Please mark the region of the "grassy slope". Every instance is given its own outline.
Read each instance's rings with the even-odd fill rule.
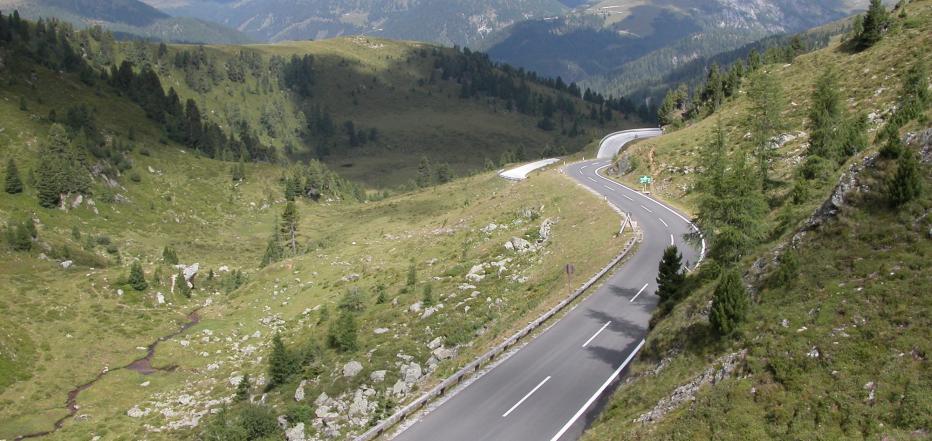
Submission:
[[[523,146],[530,156],[536,157],[548,146],[562,146],[571,152],[607,131],[637,127],[637,122],[623,119],[617,116],[603,128],[584,118],[582,127],[584,134],[574,138],[560,135],[559,131],[545,132],[536,127],[538,118],[505,111],[503,101],[490,99],[464,100],[459,98],[460,86],[453,81],[438,81],[434,84],[420,84],[430,78],[434,69],[434,57],[421,58],[414,51],[420,48],[432,48],[427,44],[358,37],[350,37],[313,42],[285,42],[277,44],[248,46],[261,52],[266,61],[272,54],[288,58],[294,55],[312,54],[315,58],[316,85],[310,103],[328,109],[338,127],[338,138],[345,143],[342,127],[344,121],[353,120],[357,128],[378,128],[380,141],[356,148],[335,152],[324,161],[346,177],[376,188],[392,188],[409,183],[414,178],[420,157],[427,156],[434,163],[449,162],[455,173],[462,175],[483,169],[486,158],[497,162],[504,151]],[[284,109],[275,119],[281,133],[275,137],[259,133],[263,140],[280,148],[290,141],[300,149],[303,142],[293,135],[305,122],[297,116],[298,104],[289,95],[257,93],[256,80],[250,77],[244,86],[226,80],[202,96],[185,85],[184,73],[172,68],[164,85],[175,87],[183,97],[195,97],[198,103],[206,104],[207,113],[224,124],[232,124],[240,114],[256,129],[264,109]],[[240,52],[238,46],[217,46],[208,48],[209,53],[224,59]],[[552,90],[534,87],[538,92],[553,94]],[[587,109],[581,100],[575,100],[578,108]]]
[[[704,284],[652,332],[644,355],[632,367],[632,378],[616,392],[604,414],[584,439],[876,439],[907,439],[914,430],[929,430],[930,392],[928,354],[930,348],[929,293],[932,287],[926,268],[930,253],[928,210],[932,203],[928,190],[932,176],[925,166],[926,196],[897,212],[887,209],[881,191],[884,177],[891,173],[892,164],[883,163],[861,175],[870,190],[854,199],[836,220],[805,236],[799,248],[800,274],[790,287],[762,287],[739,339],[723,342],[710,337],[706,316],[713,283]],[[932,3],[923,0],[909,6],[910,18],[874,48],[859,54],[842,53],[836,46],[801,57],[791,66],[774,66],[792,103],[787,113],[794,131],[803,130],[808,98],[816,73],[829,64],[837,65],[849,107],[867,112],[888,110],[894,101],[911,56],[929,56]],[[630,183],[641,174],[655,175],[654,193],[694,208],[695,196],[690,190],[700,141],[709,138],[716,116],[684,129],[637,145],[631,151],[640,158],[641,168],[622,179]],[[680,406],[656,423],[641,423],[633,421],[726,354],[747,348],[749,352],[736,377],[699,390],[695,400]],[[816,185],[807,203],[782,213],[774,212],[767,221],[775,230],[774,240],[759,247],[755,259],[786,241],[803,219],[823,201],[834,184],[833,180]],[[748,102],[741,97],[718,112],[732,140],[741,139]],[[782,147],[776,167],[777,179],[786,182],[792,177],[800,154],[804,153],[803,138]],[[768,196],[779,202],[790,188],[785,184]],[[907,129],[915,131],[929,125],[913,123]],[[820,352],[817,359],[806,355],[814,348]],[[875,386],[874,399],[869,399],[871,383]]]
[[[66,392],[107,368],[115,368],[145,354],[141,347],[177,329],[191,310],[211,299],[212,305],[200,311],[204,321],[186,333],[160,345],[154,366],[178,365],[177,370],[145,376],[128,370],[114,371],[78,397],[79,411],[52,439],[89,438],[93,436],[164,439],[192,436],[190,432],[147,433],[142,424],[158,427],[175,422],[193,410],[217,406],[206,401],[231,395],[226,379],[236,372],[264,373],[268,342],[276,329],[282,329],[288,342],[323,338],[327,323],[316,325],[317,312],[304,319],[303,310],[326,304],[336,317],[335,304],[349,286],[339,280],[352,272],[362,276],[354,285],[366,290],[368,307],[360,317],[360,352],[343,355],[326,353],[324,381],[307,388],[310,398],[325,389],[332,397],[359,385],[371,370],[388,369],[387,387],[398,377],[395,354],[402,351],[426,366],[427,341],[442,335],[461,344],[460,356],[439,366],[439,373],[447,373],[565,295],[560,270],[565,262],[574,262],[582,275],[595,272],[623,245],[625,238],[614,237],[618,217],[597,199],[554,172],[545,172],[524,183],[513,184],[486,173],[434,188],[373,203],[352,205],[300,204],[302,222],[299,241],[310,248],[308,254],[256,271],[275,215],[282,209],[279,165],[248,165],[247,182],[235,189],[229,181],[229,164],[197,156],[174,145],[159,145],[157,130],[136,106],[103,90],[97,95],[74,78],[36,68],[38,88],[26,85],[30,70],[0,73],[4,86],[0,91],[0,162],[14,156],[28,185],[25,195],[0,194],[0,223],[30,215],[38,220],[40,243],[30,254],[0,250],[0,350],[0,439],[51,428],[52,422],[63,415]],[[36,163],[35,151],[49,128],[41,115],[82,101],[98,109],[97,120],[105,134],[125,136],[128,127],[136,127],[136,149],[130,155],[142,182],[119,178],[123,188],[108,190],[95,183],[96,215],[87,204],[70,211],[40,209],[27,176]],[[490,276],[477,286],[481,292],[468,315],[460,305],[470,293],[456,288],[472,265],[504,258],[503,241],[533,231],[547,217],[557,220],[551,242],[541,253],[516,258],[501,277]],[[164,245],[175,246],[183,263],[200,262],[203,273],[225,266],[247,272],[250,283],[227,296],[218,283],[208,283],[203,275],[192,300],[168,293],[169,268],[159,261]],[[426,321],[406,311],[422,294],[401,291],[408,261],[416,260],[421,283],[433,277],[434,297],[448,306]],[[129,263],[137,257],[142,263],[152,286],[146,292],[118,295],[116,281],[127,273]],[[88,262],[112,260],[100,245],[83,254],[83,241],[70,239],[75,225],[85,237],[107,235],[119,249],[123,262],[105,267]],[[65,271],[54,261],[39,260],[45,244],[85,256]],[[180,413],[172,418],[150,415],[141,420],[125,415],[132,406],[153,407],[157,401]],[[364,362],[365,372],[350,383],[332,375],[350,358]],[[390,299],[398,298],[398,304],[373,305],[375,284],[386,284]],[[294,384],[270,395],[269,401],[279,407],[293,394]],[[240,345],[257,349],[248,356],[233,345],[257,330],[262,335]],[[131,203],[104,203],[102,195],[109,192],[127,196]],[[542,217],[531,223],[517,214],[524,209],[538,210]],[[488,236],[477,230],[491,222],[508,225]],[[176,399],[183,394],[195,395],[194,405],[181,406]],[[155,292],[166,293],[167,305],[155,305]],[[19,96],[28,96],[28,112],[19,111]],[[529,277],[525,284],[510,280],[513,273]],[[159,266],[164,274],[158,285],[151,279]],[[377,337],[371,330],[385,326],[392,331]],[[270,315],[284,322],[259,322]],[[202,341],[208,328],[214,337]],[[486,329],[479,338],[472,331]]]

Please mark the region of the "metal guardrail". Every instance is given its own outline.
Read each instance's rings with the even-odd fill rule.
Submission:
[[[458,384],[465,378],[477,372],[481,367],[506,351],[521,339],[531,333],[578,298],[622,260],[640,239],[640,233],[635,230],[635,235],[626,244],[623,250],[601,270],[588,280],[579,288],[562,301],[501,343],[478,357],[425,393],[364,433],[355,438],[355,441],[370,441],[380,436],[392,427],[417,411],[434,399],[443,395]],[[630,216],[626,215],[624,223],[621,228],[621,234],[625,231],[626,226],[630,225],[636,228],[630,220]]]

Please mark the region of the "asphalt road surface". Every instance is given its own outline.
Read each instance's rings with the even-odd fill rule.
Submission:
[[[619,377],[625,375],[625,367],[642,347],[651,313],[657,302],[655,293],[658,264],[665,248],[672,243],[679,248],[689,266],[697,265],[701,252],[686,242],[684,235],[693,231],[693,226],[681,215],[637,191],[625,187],[599,175],[597,171],[608,165],[609,161],[600,159],[566,166],[567,175],[591,188],[631,215],[643,232],[643,241],[634,255],[593,293],[554,325],[503,362],[402,432],[393,439],[405,441],[473,441],[490,440],[517,441],[576,440],[597,415]]]
[[[596,158],[601,159],[611,159],[619,152],[621,148],[629,142],[634,140],[654,137],[662,135],[661,129],[657,128],[646,128],[644,129],[635,129],[612,133],[603,138],[600,144],[600,148]]]

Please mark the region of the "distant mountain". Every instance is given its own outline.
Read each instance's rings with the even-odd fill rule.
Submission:
[[[482,47],[495,59],[522,66],[549,76],[559,76],[568,81],[577,81],[605,93],[624,94],[650,80],[664,75],[693,60],[736,49],[770,35],[799,32],[846,16],[866,6],[868,0],[648,0],[636,2],[625,0],[603,0],[588,3],[557,19],[525,21],[514,25],[485,40]]]
[[[173,15],[194,17],[217,22],[237,29],[261,40],[271,41],[320,39],[352,34],[362,34],[407,40],[427,41],[446,45],[477,46],[490,34],[518,22],[558,16],[570,9],[558,0],[281,0],[145,0],[148,4]]]
[[[9,11],[18,10],[23,17],[33,19],[54,17],[74,24],[80,27],[100,25],[116,33],[172,42],[223,43],[234,44],[254,41],[244,34],[218,24],[193,18],[181,17],[173,17],[147,4],[137,0],[0,0],[0,10]]]

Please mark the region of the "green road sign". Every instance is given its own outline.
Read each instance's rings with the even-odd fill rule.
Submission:
[[[639,183],[644,185],[652,183],[652,178],[649,176],[641,176],[639,179]]]

